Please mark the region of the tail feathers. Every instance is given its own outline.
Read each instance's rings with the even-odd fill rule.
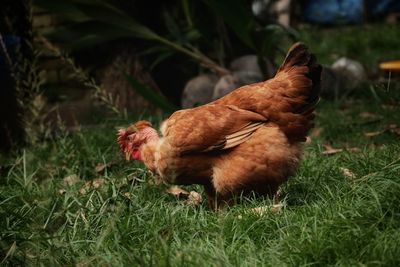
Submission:
[[[278,70],[278,73],[283,70],[295,66],[302,66],[307,65],[307,64],[310,60],[310,55],[307,50],[308,50],[308,47],[302,43],[298,42],[299,43],[296,43],[291,47],[287,53],[283,63],[282,64]]]
[[[305,73],[301,68],[301,74],[308,78],[311,82],[311,87],[309,83],[303,83],[304,86],[296,86],[287,90],[294,90],[299,91],[294,95],[299,95],[305,98],[302,102],[304,102],[301,105],[294,107],[293,113],[300,114],[306,114],[311,113],[314,109],[319,100],[320,89],[321,85],[321,74],[322,68],[317,62],[315,55],[308,53],[308,47],[300,42],[293,45],[289,50],[282,64],[278,70],[277,75],[284,72],[294,72],[301,67],[307,66]],[[288,75],[288,78],[292,80],[294,84],[300,84],[294,80],[299,79],[297,75]]]
[[[286,86],[280,87],[283,102],[290,103],[290,111],[286,109],[286,115],[280,114],[281,118],[285,118],[280,123],[282,128],[291,141],[304,141],[309,129],[313,127],[312,121],[314,117],[313,111],[319,101],[319,97],[321,84],[321,67],[317,62],[316,57],[308,52],[307,46],[301,43],[295,43],[289,50],[275,77],[278,81],[282,81]]]

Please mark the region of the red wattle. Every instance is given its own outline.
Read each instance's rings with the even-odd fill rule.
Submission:
[[[132,154],[133,154],[133,158],[136,160],[141,160],[140,151],[139,150],[135,150]]]

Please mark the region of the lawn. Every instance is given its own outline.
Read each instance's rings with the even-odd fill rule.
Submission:
[[[117,126],[126,125],[129,121],[107,120],[95,128],[86,128],[70,133],[62,131],[54,138],[26,148],[7,157],[0,157],[0,262],[5,265],[60,266],[70,265],[87,266],[301,266],[307,265],[326,266],[400,266],[400,84],[395,78],[391,83],[377,84],[368,83],[346,96],[335,100],[322,100],[319,105],[315,129],[311,135],[311,142],[305,144],[305,155],[299,171],[282,188],[284,197],[282,210],[276,213],[269,211],[261,216],[247,212],[250,208],[273,204],[267,199],[244,199],[237,206],[217,212],[211,211],[204,200],[201,205],[193,206],[165,192],[166,185],[155,185],[141,164],[124,161],[118,150],[115,137]],[[322,34],[317,29],[309,29],[301,35],[327,64],[331,57],[324,42],[319,44],[316,38]],[[397,56],[385,47],[380,51],[363,39],[363,43],[373,55],[363,62],[368,65],[382,57]],[[332,48],[346,55],[345,44],[341,43]],[[202,188],[194,186],[185,188],[202,193]],[[371,36],[370,41],[382,38],[380,34]],[[356,27],[346,34],[360,32]],[[325,34],[332,41],[337,37]],[[358,59],[362,51],[358,51]]]

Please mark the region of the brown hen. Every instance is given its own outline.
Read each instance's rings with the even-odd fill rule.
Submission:
[[[180,185],[199,184],[204,185],[210,205],[216,207],[225,203],[230,203],[235,195],[253,193],[273,196],[281,184],[294,174],[299,165],[302,153],[302,142],[306,140],[306,135],[311,127],[314,116],[313,112],[319,99],[321,70],[321,66],[317,64],[315,56],[309,53],[305,44],[296,43],[291,48],[274,78],[266,81],[241,87],[220,99],[205,105],[191,109],[177,111],[161,124],[161,137],[148,121],[140,121],[125,129],[121,129],[118,134],[118,142],[127,159],[142,160],[147,168],[166,182]]]

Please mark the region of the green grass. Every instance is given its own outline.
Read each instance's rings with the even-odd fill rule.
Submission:
[[[86,266],[331,266],[400,266],[400,136],[388,131],[374,137],[366,137],[364,133],[382,130],[391,124],[400,124],[400,83],[393,82],[387,91],[384,86],[365,87],[338,101],[322,101],[319,106],[316,125],[323,130],[305,147],[305,156],[298,173],[283,186],[286,206],[277,215],[270,212],[262,216],[245,213],[249,208],[272,204],[270,200],[249,199],[229,209],[216,213],[209,210],[205,202],[198,206],[189,206],[164,191],[166,187],[148,183],[148,175],[139,164],[125,162],[119,152],[115,140],[115,126],[123,122],[106,122],[93,129],[86,129],[70,134],[62,133],[56,138],[28,148],[11,156],[0,158],[0,265],[59,266],[71,265]],[[329,144],[336,148],[358,147],[360,152],[344,152],[329,156],[322,154],[324,144]],[[85,182],[102,177],[107,183],[95,189],[88,189],[85,195],[79,192]],[[79,181],[71,186],[64,185],[63,179],[71,175],[79,176]],[[95,166],[99,163],[115,162],[102,173],[96,173]],[[346,168],[354,172],[355,178],[346,177],[339,168]],[[373,119],[359,116],[363,111],[379,115]],[[193,186],[196,191],[203,192],[199,186]]]
[[[322,29],[316,26],[304,25],[299,31],[300,40],[309,45],[311,51],[318,55],[319,62],[326,64],[331,64],[339,58],[344,56],[359,61],[365,66],[368,71],[373,72],[381,61],[388,60],[400,59],[400,50],[396,48],[399,46],[399,37],[400,31],[398,25],[376,24],[368,24],[361,26],[345,26],[328,28]]]

